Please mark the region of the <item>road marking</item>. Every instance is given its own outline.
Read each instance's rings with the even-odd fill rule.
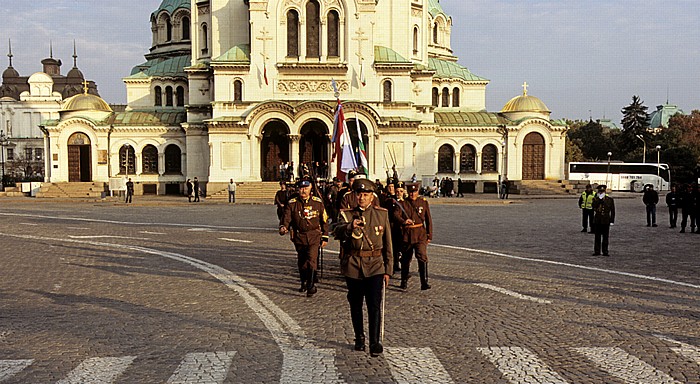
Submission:
[[[33,360],[0,360],[0,382],[4,381],[12,377],[23,370],[27,367],[33,363]]]
[[[449,384],[453,383],[452,379],[430,348],[385,348],[384,352],[384,356],[389,365],[393,378],[397,383],[402,384],[422,383]]]
[[[70,372],[66,378],[59,381],[55,384],[87,384],[85,383],[106,384],[111,383],[126,370],[137,356],[126,356],[124,357],[114,357],[92,358],[83,361],[77,368]]]
[[[662,335],[654,335],[655,337],[673,344],[677,345],[677,347],[669,348],[674,352],[690,360],[694,361],[698,364],[700,364],[700,348],[692,345],[671,339],[666,337]]]
[[[625,382],[630,384],[643,383],[666,384],[681,384],[665,373],[658,370],[652,366],[641,360],[616,347],[597,347],[593,348],[574,348],[574,350],[584,355],[602,369],[612,375]]]
[[[159,232],[145,231],[139,231],[139,233],[147,234],[160,235],[166,235],[166,233]]]
[[[89,228],[83,227],[78,227],[68,226],[65,228],[69,229],[80,230],[89,230]]]
[[[236,352],[232,351],[230,352],[198,353],[191,353],[187,354],[167,383],[172,384],[206,383],[215,384],[219,384],[223,383],[227,376],[231,363]]]
[[[431,246],[464,251],[484,254],[518,260],[562,266],[605,273],[637,278],[640,279],[649,280],[698,289],[700,289],[700,285],[698,285],[661,278],[626,272],[605,269],[556,261],[533,258],[511,255],[503,253],[476,249],[431,243]]]
[[[550,300],[542,299],[522,294],[499,287],[488,284],[482,283],[474,283],[474,285],[508,295],[519,299],[531,301],[544,304],[549,304],[553,303]]]
[[[492,362],[509,382],[514,383],[537,383],[560,384],[566,384],[567,382],[531,351],[525,348],[519,347],[489,347],[487,348],[477,348],[482,354]]]
[[[331,357],[334,352],[317,348],[307,336],[298,323],[272,301],[261,291],[239,276],[219,266],[188,256],[176,253],[133,245],[106,243],[91,241],[83,241],[70,239],[0,233],[0,236],[5,236],[24,239],[76,243],[101,247],[123,249],[159,256],[187,264],[209,274],[240,295],[243,300],[259,318],[271,334],[275,342],[283,353],[283,367],[280,383],[289,384],[299,382],[297,376],[302,373],[310,377],[304,383],[320,384],[331,383],[344,383]]]
[[[21,222],[17,224],[23,225],[30,226],[37,226],[40,224],[32,223]]]
[[[253,243],[253,241],[245,240],[236,239],[224,238],[219,238],[219,240],[221,240],[231,242],[249,243]]]
[[[76,239],[91,239],[108,238],[125,239],[146,240],[150,240],[149,238],[133,237],[114,235],[83,235],[79,236],[75,235],[68,235],[69,238]]]

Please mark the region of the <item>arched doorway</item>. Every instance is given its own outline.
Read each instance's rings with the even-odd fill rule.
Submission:
[[[88,182],[92,181],[91,168],[91,143],[89,138],[85,133],[77,132],[70,136],[67,143],[68,151],[68,164],[69,182]]]
[[[320,165],[328,162],[328,148],[330,141],[328,137],[328,129],[325,124],[317,120],[313,120],[308,122],[301,128],[300,133],[301,135],[299,147],[299,164],[312,164],[316,162]]]
[[[525,136],[523,144],[523,153],[522,174],[523,180],[544,180],[545,160],[545,142],[543,137],[540,133],[532,132]]]
[[[266,124],[262,131],[261,152],[261,176],[263,181],[275,181],[279,179],[279,168],[280,162],[289,162],[289,130],[286,124],[279,120],[272,120]]]

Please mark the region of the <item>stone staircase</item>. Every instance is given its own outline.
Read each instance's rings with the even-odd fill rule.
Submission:
[[[20,188],[16,187],[6,187],[4,191],[0,193],[0,197],[24,197],[28,195],[22,192],[21,192]]]
[[[274,201],[275,194],[279,188],[279,182],[245,182],[243,183],[238,183],[236,193],[236,199],[267,200],[271,203]],[[208,199],[223,199],[228,200],[228,190],[224,189],[217,192],[206,197]]]
[[[579,195],[585,188],[587,181],[574,180],[568,181],[570,180],[523,180],[521,181],[514,181],[510,193],[524,195]]]
[[[107,191],[108,193],[107,183],[101,182],[66,182],[62,183],[43,183],[40,190],[37,194],[36,198],[102,198]]]

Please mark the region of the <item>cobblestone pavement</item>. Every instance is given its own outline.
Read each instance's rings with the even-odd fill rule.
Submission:
[[[310,299],[296,291],[295,254],[288,238],[277,235],[275,210],[271,205],[182,204],[171,199],[132,205],[19,199],[0,199],[0,383],[563,383],[700,383],[700,236],[668,228],[666,212],[659,207],[659,228],[647,228],[641,198],[617,199],[618,218],[611,232],[610,257],[592,257],[593,235],[582,233],[576,199],[519,199],[510,204],[494,201],[468,205],[431,201],[437,231],[429,251],[432,290],[420,291],[416,276],[409,281],[409,289],[403,293],[394,279],[387,290],[385,354],[377,358],[352,350],[352,333],[344,283],[338,272],[337,243],[331,243],[325,254],[325,272],[317,295]]]

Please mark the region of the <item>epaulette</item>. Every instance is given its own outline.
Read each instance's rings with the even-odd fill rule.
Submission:
[[[343,197],[349,194],[350,194],[354,193],[350,190],[348,191],[347,192],[343,194]]]
[[[295,203],[297,200],[296,196],[295,198],[291,198],[288,202],[289,203]]]
[[[375,206],[374,209],[381,211],[385,211],[389,212],[388,211],[387,209],[380,206]]]
[[[316,196],[312,196],[312,200],[323,203],[323,200],[320,198]]]
[[[339,211],[342,212],[352,211],[355,209],[349,208],[344,208]]]

